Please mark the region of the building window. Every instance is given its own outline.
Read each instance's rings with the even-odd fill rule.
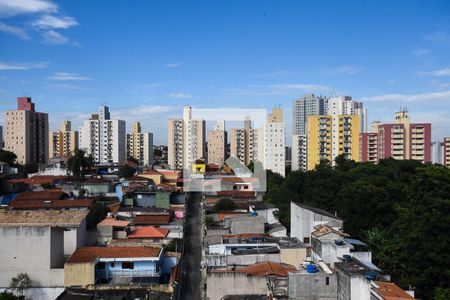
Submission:
[[[329,285],[329,277],[326,277],[326,285]]]
[[[303,243],[308,244],[309,244],[310,240],[310,238],[308,237],[304,237],[303,239]]]
[[[134,269],[134,263],[132,262],[122,262],[122,269]]]
[[[97,269],[100,270],[104,270],[105,268],[105,263],[103,262],[99,262],[97,265]]]

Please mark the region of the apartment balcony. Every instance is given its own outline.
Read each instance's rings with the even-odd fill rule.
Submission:
[[[161,273],[154,270],[96,270],[96,278],[102,278],[123,277],[160,277]]]

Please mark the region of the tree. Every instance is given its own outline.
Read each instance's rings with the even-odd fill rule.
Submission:
[[[39,165],[36,163],[29,163],[31,164],[19,165],[18,166],[19,172],[26,174],[30,174],[37,173],[39,169]]]
[[[135,169],[127,165],[119,169],[118,176],[121,178],[129,178],[135,175]]]
[[[4,162],[11,166],[15,165],[17,157],[15,153],[8,151],[4,150],[0,150],[0,162]]]
[[[207,228],[209,228],[213,226],[214,222],[214,220],[212,216],[206,216],[205,219],[205,224]]]
[[[236,210],[236,205],[232,199],[221,199],[214,205],[214,209],[216,212],[223,211],[233,211],[235,208]]]
[[[166,246],[165,249],[166,251],[175,252],[180,252],[180,250],[181,240],[177,238],[170,240],[169,242]]]
[[[23,298],[24,291],[31,286],[31,280],[28,274],[26,273],[19,273],[17,276],[12,278],[10,283],[10,287],[9,287],[11,290],[19,292],[19,293]]]
[[[132,156],[128,156],[127,160],[132,162],[138,165],[140,164],[139,160]]]
[[[100,202],[95,202],[90,208],[89,212],[86,218],[86,228],[89,230],[96,228],[97,224],[107,217],[107,215],[111,210],[109,207]]]
[[[153,152],[154,157],[161,157],[163,154],[162,150],[155,148]]]
[[[0,293],[0,300],[19,300],[20,298],[16,296],[12,293],[6,290],[5,290],[1,292]]]
[[[85,151],[84,151],[80,149],[76,149],[70,156],[67,161],[67,167],[71,172],[77,179],[79,182],[84,179],[84,177],[87,171],[91,169],[91,168],[94,164],[94,160],[92,156],[88,155],[86,155]]]

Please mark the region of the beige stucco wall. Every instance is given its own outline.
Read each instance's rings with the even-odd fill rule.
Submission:
[[[305,248],[293,248],[291,249],[281,249],[280,254],[281,258],[281,262],[284,263],[296,266],[303,263],[307,256],[307,249]]]
[[[67,287],[74,286],[78,286],[85,287],[86,285],[95,284],[95,272],[94,263],[84,263],[70,264],[66,263],[64,267],[64,286]]]

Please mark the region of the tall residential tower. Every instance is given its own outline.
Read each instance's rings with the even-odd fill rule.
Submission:
[[[71,122],[66,120],[65,119],[62,123],[59,131],[51,132],[49,136],[49,152],[50,150],[49,157],[52,158],[66,158],[78,148],[78,131],[71,131]]]
[[[140,165],[144,165],[148,166],[153,164],[153,133],[145,133],[141,132],[141,126],[140,122],[135,122],[132,127],[132,133],[127,133],[127,158],[132,157],[138,160]]]

